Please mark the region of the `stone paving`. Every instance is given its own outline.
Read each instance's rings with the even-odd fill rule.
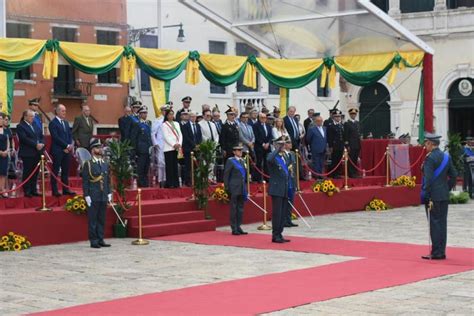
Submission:
[[[292,252],[190,244],[152,240],[149,246],[130,246],[131,239],[111,239],[112,248],[98,250],[89,248],[87,242],[37,247],[18,253],[0,253],[0,315],[15,315],[119,298],[229,280],[237,279],[334,263],[353,259],[352,257]],[[408,314],[455,315],[474,315],[474,272],[470,271],[400,286],[310,304],[272,313],[278,315]],[[307,218],[313,229],[303,227],[300,219],[298,228],[285,229],[286,235],[364,240],[387,241],[420,244],[427,244],[426,220],[421,208],[408,207],[381,212],[362,212],[317,216],[314,221]],[[451,205],[448,220],[448,246],[474,247],[474,202],[466,205]],[[257,223],[243,227],[250,232],[269,234],[256,229]],[[229,230],[225,227],[219,230]]]

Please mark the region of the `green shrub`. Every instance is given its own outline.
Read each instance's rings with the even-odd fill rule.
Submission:
[[[452,193],[450,193],[450,204],[466,204],[469,200],[470,198],[468,192],[461,192],[461,193],[456,195]]]

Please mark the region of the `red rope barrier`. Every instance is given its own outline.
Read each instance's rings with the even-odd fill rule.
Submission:
[[[249,155],[249,160],[251,164],[259,174],[268,179],[271,177],[263,172],[265,171],[260,170],[256,165],[256,164]]]
[[[8,190],[9,191],[4,191],[0,192],[0,194],[6,194],[19,190],[21,188],[29,181],[39,168],[40,167],[40,163],[38,163],[34,170],[33,170],[27,178],[14,189]]]
[[[337,165],[330,171],[326,173],[319,173],[310,168],[306,161],[300,156],[299,155],[299,159],[300,159],[302,163],[304,168],[309,171],[316,176],[325,177],[331,174],[337,170],[343,162],[345,158],[341,158],[341,159]]]
[[[64,184],[60,179],[60,178],[55,175],[52,169],[52,168],[47,165],[44,166],[50,171],[50,175],[62,186],[71,189],[83,189],[79,187],[74,187]]]
[[[358,171],[365,172],[372,172],[376,170],[376,169],[380,167],[380,166],[386,159],[385,154],[379,162],[378,162],[376,166],[368,170],[359,168],[356,163],[354,163],[348,156],[348,160]]]
[[[397,166],[402,169],[412,169],[415,165],[419,163],[424,154],[424,151],[422,151],[422,152],[415,162],[411,165],[407,166],[409,167],[399,165],[394,158],[395,157],[390,156],[391,161]]]
[[[114,192],[117,194],[115,194],[119,203],[122,208],[126,211],[135,206],[136,206],[138,199],[138,194],[137,197],[129,207],[126,206],[118,193],[119,192]]]

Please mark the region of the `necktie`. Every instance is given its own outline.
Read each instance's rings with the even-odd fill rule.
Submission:
[[[298,138],[299,134],[299,133],[296,123],[295,119],[292,116],[291,121],[293,126],[294,132],[294,137],[297,138]]]
[[[262,125],[265,133],[265,137],[269,136],[268,135],[266,127],[266,125],[264,124]]]
[[[64,120],[61,120],[61,123],[65,132],[66,132],[66,128]]]
[[[192,123],[192,130],[194,142],[196,142],[196,134],[195,125],[196,124]]]
[[[210,122],[209,121],[207,122],[208,124],[211,135],[211,140],[214,141],[214,137],[211,126]]]

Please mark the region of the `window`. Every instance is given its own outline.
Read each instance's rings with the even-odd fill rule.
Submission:
[[[225,54],[226,52],[226,42],[218,41],[209,41],[209,53],[216,54]],[[210,93],[213,94],[225,94],[226,92],[226,88],[225,86],[221,86],[210,83]]]
[[[30,32],[30,25],[28,24],[16,23],[7,23],[6,26],[6,36],[12,38],[29,38],[31,37]],[[16,74],[14,79],[19,80],[30,80],[30,67],[28,67],[14,73]]]
[[[447,8],[450,9],[456,9],[462,7],[474,7],[474,1],[472,0],[447,0]]]
[[[415,1],[411,0],[400,0],[400,9],[402,13],[420,12],[433,11],[434,7],[434,0],[419,0]]]
[[[147,48],[158,48],[158,37],[155,35],[143,35],[140,39],[140,47]],[[141,90],[142,91],[151,91],[150,80],[149,75],[144,71],[140,68]]]
[[[97,30],[97,44],[110,45],[117,45],[118,33],[119,32],[113,31]],[[118,69],[114,68],[103,74],[98,74],[98,83],[108,83],[110,84],[117,83],[117,70]]]
[[[321,76],[319,76],[316,81],[317,89],[317,96],[320,97],[329,97],[329,93],[328,82],[326,82],[326,85],[323,89],[320,85],[320,82]]]
[[[271,95],[279,95],[280,91],[279,93],[279,86],[276,85],[269,81],[268,84],[269,82],[268,93]]]
[[[253,55],[258,56],[258,51],[245,43],[236,43],[236,55],[239,56],[248,56]],[[244,86],[243,83],[243,75],[237,82],[237,91],[240,92],[258,91],[259,83],[259,78],[257,74],[257,88],[255,89],[248,87]]]
[[[380,9],[386,13],[387,13],[389,8],[389,3],[388,5],[389,0],[371,0],[372,3]]]
[[[75,90],[75,71],[72,65],[58,65],[58,76],[54,80],[54,93],[57,95],[71,95],[77,93],[77,90]],[[52,32],[53,38],[62,41],[74,42],[76,39],[76,29],[74,28],[53,27]]]

